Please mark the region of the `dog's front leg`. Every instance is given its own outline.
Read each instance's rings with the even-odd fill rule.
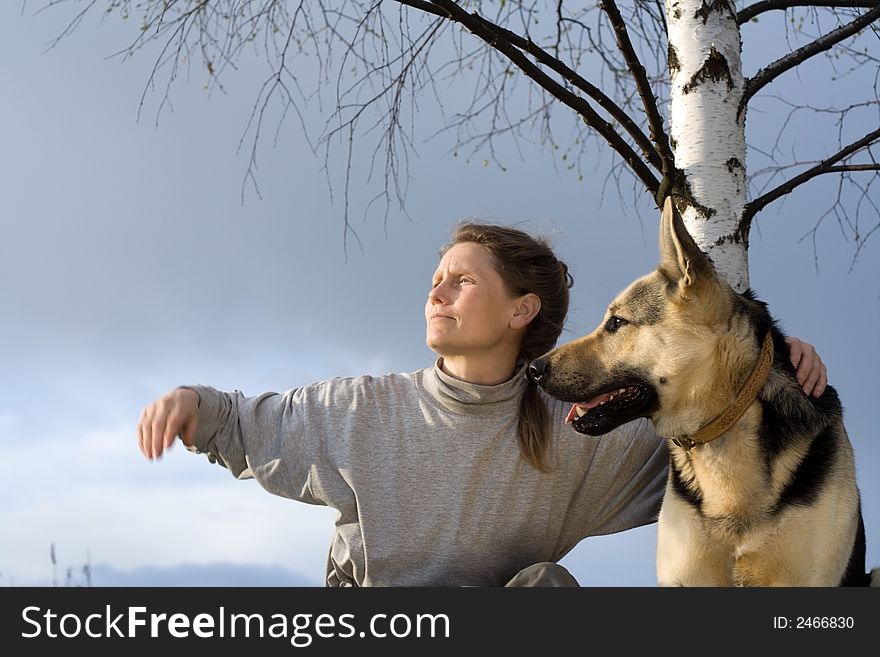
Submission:
[[[659,586],[731,586],[731,553],[728,548],[711,539],[703,529],[703,520],[695,509],[668,490],[659,514],[656,567]]]

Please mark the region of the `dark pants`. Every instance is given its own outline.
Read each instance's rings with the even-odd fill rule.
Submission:
[[[505,587],[579,587],[577,580],[571,575],[567,569],[557,563],[549,562],[540,562],[527,567],[520,571],[509,580]]]

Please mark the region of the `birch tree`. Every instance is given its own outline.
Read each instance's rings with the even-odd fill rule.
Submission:
[[[181,72],[201,71],[209,89],[220,89],[243,55],[252,50],[265,59],[268,72],[257,95],[242,144],[250,144],[250,164],[245,179],[256,187],[257,146],[270,121],[290,119],[329,90],[333,96],[323,131],[316,140],[328,164],[344,170],[346,235],[350,229],[348,183],[353,175],[383,174],[375,201],[405,205],[407,160],[413,152],[410,132],[425,104],[442,109],[445,121],[438,131],[451,139],[453,150],[500,165],[497,146],[524,139],[540,142],[584,183],[631,187],[658,208],[671,193],[692,235],[736,289],[748,287],[748,235],[758,213],[821,176],[837,176],[837,194],[807,222],[837,221],[860,251],[880,224],[876,193],[880,171],[876,155],[880,134],[878,33],[880,0],[642,0],[603,0],[581,3],[558,0],[315,0],[49,0],[43,9],[74,5],[71,22],[55,43],[65,38],[91,13],[124,20],[134,31],[123,58],[150,47],[157,60],[144,91],[159,90],[158,114],[168,103]],[[833,85],[858,77],[858,98],[842,93],[833,103],[790,101],[772,94],[779,79],[793,74],[812,79],[823,97]],[[779,132],[773,143],[748,143],[746,126],[752,104],[759,97],[774,99]],[[834,129],[835,139],[781,140],[787,128],[804,113]],[[469,103],[449,108],[446,91],[452,83],[472,85]],[[764,20],[778,26],[771,44],[749,42],[749,32]],[[605,181],[583,178],[587,163],[608,154]],[[355,147],[370,149],[373,169],[360,173],[351,169]],[[770,52],[780,44],[784,51],[744,71],[744,52]]]

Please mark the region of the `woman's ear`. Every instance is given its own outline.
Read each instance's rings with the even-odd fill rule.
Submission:
[[[524,328],[531,322],[541,309],[541,300],[535,293],[528,293],[519,298],[513,315],[510,322],[510,327],[514,329],[520,329]]]

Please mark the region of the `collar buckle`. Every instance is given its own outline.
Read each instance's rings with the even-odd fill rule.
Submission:
[[[697,444],[697,443],[690,438],[685,436],[680,438],[673,438],[672,440],[674,444],[683,449],[689,454]]]

